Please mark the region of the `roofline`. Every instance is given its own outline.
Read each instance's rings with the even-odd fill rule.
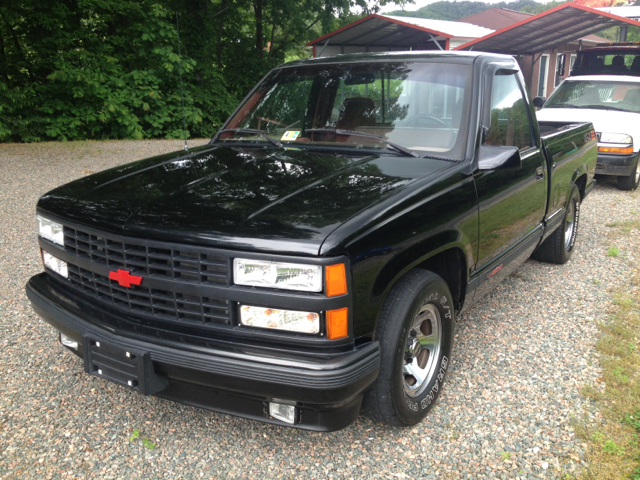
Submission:
[[[588,49],[584,49],[581,51],[593,51],[608,50],[631,49],[640,50],[640,43],[636,43],[635,45],[619,45],[612,44],[614,45],[604,44],[603,46],[602,42],[597,44],[593,47],[589,47]]]
[[[322,36],[307,43],[306,46],[313,46],[322,41],[363,22],[376,18],[400,25],[408,27],[428,33],[449,39],[454,38],[454,35],[447,34],[436,30],[424,28],[414,24],[405,22],[390,18],[386,16],[377,14],[371,14]]]
[[[602,75],[594,74],[588,75],[580,75],[567,77],[563,81],[595,81],[610,82],[633,83],[640,83],[640,77],[631,75],[611,75],[606,74]]]
[[[496,53],[475,51],[467,51],[455,52],[452,50],[421,50],[407,51],[401,51],[362,52],[356,52],[344,54],[336,54],[328,56],[318,57],[312,57],[291,61],[273,68],[275,69],[308,64],[337,63],[344,61],[344,58],[351,57],[357,57],[353,62],[366,61],[392,61],[397,57],[415,57],[417,61],[425,57],[436,57],[440,56],[477,58],[479,56],[487,56],[510,57],[510,56]]]
[[[530,16],[535,16],[535,14],[530,13],[526,12],[522,12],[514,10],[509,8],[499,7],[494,7],[503,10],[510,11],[515,13],[522,14]]]
[[[635,26],[640,26],[639,22],[623,17],[573,3],[568,2],[551,9],[503,28],[485,36],[476,39],[454,48],[454,50],[460,50],[468,48],[480,42],[528,23],[548,15],[567,8],[573,8],[584,11],[597,14],[606,17],[626,23]]]

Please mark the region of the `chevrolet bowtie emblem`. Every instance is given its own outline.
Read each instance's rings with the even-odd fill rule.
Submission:
[[[121,286],[129,288],[133,285],[140,285],[142,281],[142,277],[138,276],[130,275],[129,271],[118,269],[117,272],[111,271],[108,277],[111,280],[117,281],[119,284]]]

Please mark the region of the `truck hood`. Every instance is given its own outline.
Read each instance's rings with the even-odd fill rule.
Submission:
[[[543,108],[536,113],[538,121],[585,122],[592,122],[597,133],[622,133],[631,135],[634,141],[634,153],[640,149],[640,113],[624,112],[612,110],[590,109],[554,108]]]
[[[308,255],[316,255],[326,237],[341,224],[359,212],[398,194],[416,179],[432,174],[449,166],[449,162],[420,158],[407,158],[388,155],[352,156],[329,154],[311,150],[206,146],[193,149],[189,153],[179,152],[143,160],[79,179],[45,194],[38,203],[38,208],[55,216],[100,229],[139,237],[228,248]]]

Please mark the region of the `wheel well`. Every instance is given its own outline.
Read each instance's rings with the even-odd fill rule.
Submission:
[[[440,276],[446,282],[453,297],[453,300],[456,311],[460,311],[464,301],[466,290],[465,286],[466,280],[466,262],[463,251],[455,247],[432,256],[415,267],[428,270]]]
[[[588,175],[584,174],[583,175],[576,179],[575,183],[577,187],[578,187],[580,192],[581,200],[584,199],[585,195],[586,188],[587,176]]]

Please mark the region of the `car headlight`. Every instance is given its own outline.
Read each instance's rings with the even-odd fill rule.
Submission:
[[[60,245],[64,245],[64,238],[63,225],[43,217],[37,214],[38,230],[39,235],[48,240],[52,242]]]
[[[65,278],[68,278],[68,266],[66,262],[54,256],[43,250],[42,251],[42,256],[43,264],[47,267]]]
[[[240,310],[240,320],[242,325],[255,327],[315,334],[319,333],[320,325],[320,318],[317,313],[276,309],[245,305],[241,305]]]
[[[616,133],[607,133],[603,132],[600,136],[599,142],[604,143],[632,144],[633,140],[631,136],[626,134]]]
[[[282,289],[315,292],[322,292],[322,267],[319,266],[255,260],[236,258],[234,261],[234,283],[240,285],[277,288]]]

